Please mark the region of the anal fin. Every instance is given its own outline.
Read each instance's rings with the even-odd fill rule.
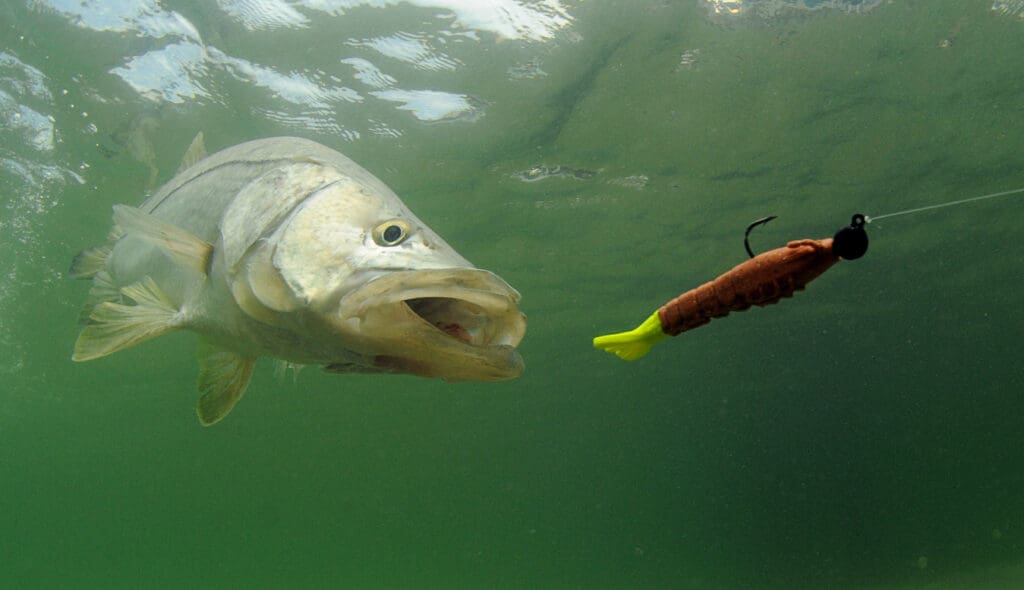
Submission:
[[[181,313],[149,276],[139,282],[121,289],[120,293],[134,301],[134,305],[105,301],[95,306],[89,316],[89,324],[81,332],[76,342],[72,360],[85,361],[99,358],[180,328],[184,321]]]
[[[200,370],[198,382],[198,390],[202,395],[197,404],[197,415],[202,425],[209,426],[223,419],[241,398],[248,386],[255,363],[255,358],[248,358],[212,345],[204,340],[200,342],[199,358]]]

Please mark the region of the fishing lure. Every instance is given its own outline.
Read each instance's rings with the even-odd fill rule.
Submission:
[[[612,353],[627,361],[635,360],[645,355],[654,344],[669,337],[705,325],[715,318],[723,317],[734,311],[773,304],[799,291],[841,259],[852,260],[865,255],[869,241],[864,226],[867,219],[863,214],[855,214],[849,225],[838,230],[834,237],[819,240],[807,239],[792,241],[785,246],[755,256],[749,247],[749,233],[755,227],[773,220],[774,216],[764,218],[751,223],[746,230],[745,245],[751,258],[711,281],[682,294],[663,305],[638,327],[630,331],[596,337],[593,341],[595,347]]]

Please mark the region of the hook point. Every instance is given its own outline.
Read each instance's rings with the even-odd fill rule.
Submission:
[[[770,215],[756,220],[748,225],[745,232],[744,243],[747,252],[751,259],[755,257],[755,255],[749,246],[749,235],[754,228],[767,223],[777,218],[777,215]]]

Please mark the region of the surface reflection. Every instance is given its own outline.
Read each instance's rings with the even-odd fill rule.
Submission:
[[[146,51],[124,57],[122,63],[108,70],[145,100],[160,104],[208,103],[226,105],[241,103],[231,82],[240,82],[257,92],[250,112],[299,131],[330,133],[352,142],[368,134],[379,137],[399,137],[408,112],[421,122],[473,121],[480,117],[487,97],[471,97],[450,78],[439,78],[427,84],[417,75],[414,88],[402,82],[416,72],[455,72],[475,58],[475,47],[510,40],[532,43],[545,42],[572,23],[572,17],[558,0],[522,1],[415,0],[411,2],[371,0],[304,0],[296,2],[277,0],[217,0],[216,9],[224,21],[215,31],[202,31],[188,17],[154,0],[120,0],[112,2],[43,0],[33,4],[34,9],[59,15],[76,27],[108,34],[131,34],[151,41]],[[282,29],[329,29],[334,39],[329,46],[317,46],[316,53],[335,65],[298,63],[268,64],[233,43],[226,43],[220,31],[232,23],[248,32],[241,40],[249,44],[252,35],[269,35]],[[395,23],[413,23],[416,30],[399,30],[364,38],[335,34],[339,31],[364,29],[367,22],[381,23],[381,9],[396,13]],[[398,110],[382,122],[380,105]],[[432,10],[426,20],[419,9]],[[374,108],[367,104],[367,98],[380,106]],[[523,80],[535,74],[510,77]]]

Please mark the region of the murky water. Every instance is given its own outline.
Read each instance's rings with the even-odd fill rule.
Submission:
[[[1014,195],[870,223],[871,249],[863,259],[841,263],[792,300],[731,316],[662,344],[641,360],[628,364],[590,347],[593,335],[631,328],[663,302],[743,261],[742,231],[754,218],[780,216],[751,235],[755,250],[766,250],[793,238],[829,236],[857,211],[874,216],[1023,186],[1024,13],[1019,2],[986,0],[574,2],[570,1],[344,0],[97,1],[29,0],[0,6],[0,430],[0,582],[10,588],[1017,588],[1024,583],[1024,430],[1021,426],[1024,257],[1019,246],[1024,198]],[[259,364],[247,396],[224,422],[206,429],[195,422],[195,337],[178,333],[88,364],[69,361],[87,285],[65,277],[72,256],[104,239],[114,203],[136,204],[167,180],[199,130],[211,151],[257,137],[298,134],[345,152],[390,185],[414,212],[475,264],[496,272],[521,291],[530,327],[521,348],[528,369],[516,382],[455,385],[413,377],[327,374],[313,368],[276,378],[270,362]]]

